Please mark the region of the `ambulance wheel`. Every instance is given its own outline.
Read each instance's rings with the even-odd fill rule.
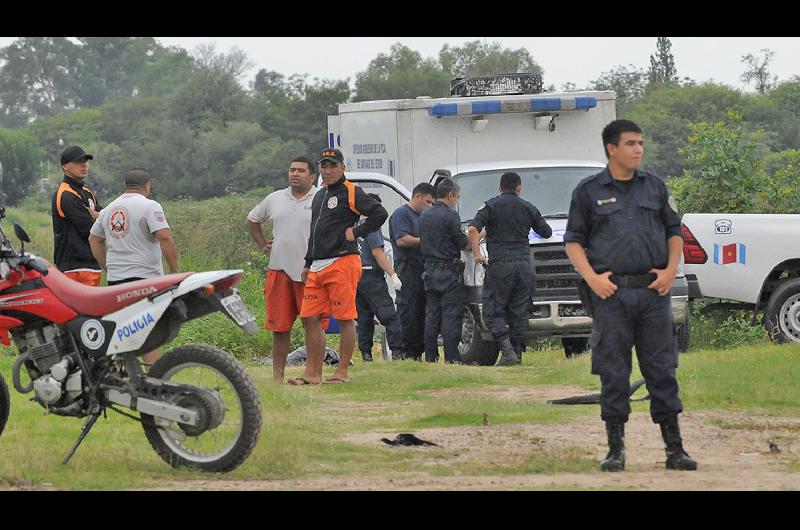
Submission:
[[[486,366],[492,366],[496,363],[498,356],[499,346],[496,342],[484,340],[481,336],[480,330],[476,324],[475,319],[469,308],[465,308],[465,312],[462,329],[462,339],[459,345],[459,352],[462,364]]]

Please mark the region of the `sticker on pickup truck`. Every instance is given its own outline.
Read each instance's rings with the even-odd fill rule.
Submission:
[[[728,235],[732,233],[732,221],[725,219],[714,220],[714,228],[715,234]]]
[[[721,265],[726,265],[735,263],[746,264],[746,245],[738,243],[734,243],[723,245],[718,244],[714,243],[713,263]]]

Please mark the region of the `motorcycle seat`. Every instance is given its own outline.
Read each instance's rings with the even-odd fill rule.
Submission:
[[[99,317],[112,313],[132,304],[143,298],[180,283],[193,273],[189,272],[172,274],[122,284],[109,287],[95,287],[82,284],[69,278],[55,267],[51,265],[47,268],[49,273],[41,278],[44,285],[53,292],[56,297],[80,315]]]

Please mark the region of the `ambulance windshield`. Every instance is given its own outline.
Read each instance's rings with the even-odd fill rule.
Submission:
[[[463,223],[472,219],[483,202],[499,194],[498,189],[501,175],[509,170],[520,175],[522,183],[521,197],[530,202],[545,216],[551,215],[560,217],[569,210],[573,190],[581,180],[602,170],[597,167],[546,167],[542,168],[519,168],[463,173],[454,176],[460,188],[459,214]]]

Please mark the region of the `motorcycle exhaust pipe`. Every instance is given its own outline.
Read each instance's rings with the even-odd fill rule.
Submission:
[[[15,362],[12,369],[12,381],[15,389],[23,395],[32,391],[34,387],[33,381],[30,382],[29,386],[23,387],[21,383],[21,370],[22,366],[29,358],[28,354],[26,353],[19,356]]]

